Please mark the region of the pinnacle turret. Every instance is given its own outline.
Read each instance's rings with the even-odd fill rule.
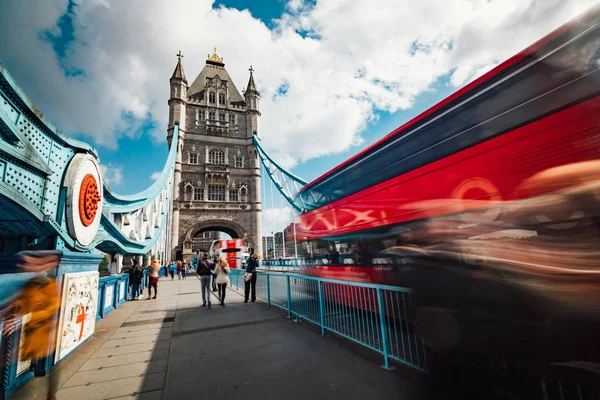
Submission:
[[[180,50],[177,55],[178,59],[178,62],[175,69],[171,79],[180,79],[187,83],[181,60],[183,56],[183,55]]]
[[[250,75],[246,90],[245,91],[245,95],[252,94],[260,95],[258,91],[254,80],[253,75],[254,70],[252,66],[250,66],[249,71],[250,71]]]

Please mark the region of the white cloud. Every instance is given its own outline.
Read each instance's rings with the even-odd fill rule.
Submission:
[[[58,60],[49,42],[40,39],[40,32],[49,29],[57,35],[56,22],[67,6],[67,0],[37,1],[4,2],[0,14],[0,35],[6,39],[0,42],[0,56],[43,112],[69,134],[83,133],[101,145],[115,148],[119,136],[138,136],[145,121],[152,120],[157,128],[151,133],[157,140],[164,140],[168,113],[169,80],[176,63],[175,53],[180,49],[185,53],[184,67],[190,84],[202,68],[206,55],[215,44],[237,86],[241,89],[248,80],[248,64],[253,64],[261,98],[262,113],[260,132],[268,151],[288,165],[323,155],[343,151],[361,142],[361,132],[380,110],[392,112],[410,108],[418,95],[430,90],[441,77],[449,76],[451,86],[458,88],[596,3],[592,0],[454,0],[327,0],[311,5],[301,0],[291,0],[272,31],[248,12],[223,7],[212,9],[213,0],[182,0],[175,2],[156,0],[120,2],[77,1],[74,22],[76,39],[68,49],[64,60]],[[66,77],[60,63],[85,72],[85,76]],[[288,92],[278,95],[279,88],[286,86]]]
[[[106,164],[101,164],[100,169],[104,183],[110,186],[110,185],[117,186],[121,184],[123,180],[123,167],[119,165],[114,165],[111,163]]]
[[[294,220],[295,216],[293,209],[290,207],[283,207],[281,208],[263,208],[262,215],[262,227],[263,235],[269,235],[273,232],[280,232],[286,227]]]
[[[163,171],[156,171],[151,174],[150,178],[155,181],[156,180],[161,176],[162,172]]]

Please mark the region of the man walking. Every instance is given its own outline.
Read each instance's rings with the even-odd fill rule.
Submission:
[[[209,309],[211,306],[210,295],[211,297],[210,285],[212,272],[215,268],[215,264],[211,261],[208,253],[204,253],[203,259],[199,261],[197,271],[201,281],[203,307],[208,304]]]
[[[256,301],[256,292],[257,270],[258,266],[259,268],[258,259],[259,257],[257,253],[254,253],[248,260],[244,279],[245,283],[245,299],[244,303],[248,302],[251,291],[251,301],[254,302]]]

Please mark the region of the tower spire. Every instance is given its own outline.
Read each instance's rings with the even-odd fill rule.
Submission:
[[[182,65],[182,61],[183,55],[181,51],[180,50],[176,56],[178,57],[178,61],[176,67],[172,76],[171,79],[180,79],[187,83],[187,82]]]
[[[250,73],[249,81],[248,82],[245,93],[250,93],[255,92],[253,93],[259,94],[254,80],[253,75],[254,70],[252,64],[249,69]]]

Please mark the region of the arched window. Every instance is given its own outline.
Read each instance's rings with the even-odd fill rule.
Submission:
[[[215,94],[214,92],[210,92],[209,95],[209,102],[211,103],[215,103]]]
[[[223,150],[215,149],[209,151],[209,164],[222,165],[226,164],[225,163],[225,154]]]
[[[219,104],[224,105],[225,105],[225,94],[221,93],[219,95]]]

